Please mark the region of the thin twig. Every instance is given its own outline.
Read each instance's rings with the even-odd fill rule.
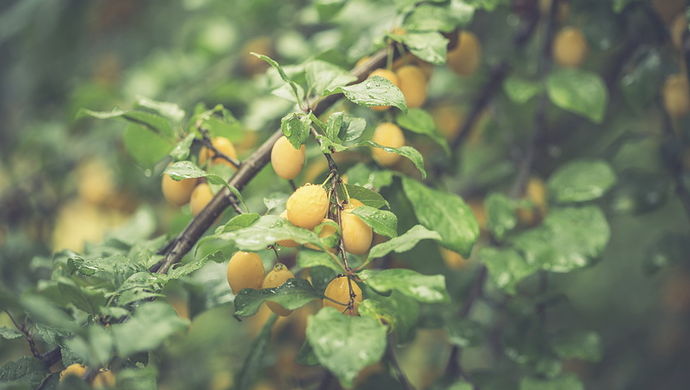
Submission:
[[[208,149],[213,152],[213,156],[209,160],[213,161],[217,159],[221,159],[227,161],[237,169],[241,166],[241,162],[229,156],[222,152],[214,146],[210,138],[208,130],[200,127],[198,128],[203,137],[199,141]]]
[[[37,348],[34,340],[32,336],[28,330],[25,323],[23,324],[19,324],[8,310],[5,311],[13,324],[16,328],[16,329],[22,333],[28,344],[32,354],[35,358],[40,359],[41,355]]]

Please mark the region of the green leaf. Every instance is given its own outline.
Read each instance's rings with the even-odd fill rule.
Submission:
[[[385,207],[383,206],[389,207],[389,203],[378,193],[358,185],[350,184],[346,184],[346,186],[349,196],[360,201],[364,204],[371,207],[378,208]]]
[[[607,90],[599,75],[590,72],[578,69],[561,69],[550,74],[547,80],[547,88],[548,94],[552,102],[557,106],[563,109],[586,117],[597,123],[601,123],[603,121],[607,103]]]
[[[277,71],[280,77],[289,87],[294,97],[296,102],[302,102],[303,98],[301,89],[293,80],[289,78],[285,71],[276,61],[265,55],[255,53],[251,52],[250,54],[255,56],[266,62]]]
[[[175,146],[173,138],[166,138],[157,133],[150,131],[146,127],[139,124],[131,123],[126,128],[123,134],[123,142],[129,154],[142,166],[147,168],[151,168],[159,161],[168,155]]]
[[[159,389],[157,382],[158,371],[151,365],[141,368],[128,368],[121,370],[117,373],[117,384],[119,388],[131,390],[155,390]]]
[[[494,284],[505,291],[510,294],[515,294],[517,285],[520,281],[536,272],[540,269],[539,264],[527,262],[520,253],[513,249],[501,249],[489,247],[485,247],[480,250],[478,256],[481,261],[486,265],[490,278]]]
[[[89,286],[78,286],[75,282],[67,278],[61,277],[57,280],[56,287],[57,287],[56,296],[52,299],[59,299],[59,302],[62,302],[66,304],[72,304],[79,309],[84,311],[90,314],[95,315],[100,313],[100,308],[106,304],[106,298],[103,291],[97,290]]]
[[[415,180],[403,177],[402,180],[404,192],[411,203],[417,218],[422,225],[439,233],[442,238],[441,242],[443,246],[459,253],[466,258],[470,256],[472,248],[479,236],[479,225],[470,208],[459,196],[442,191],[432,189]]]
[[[356,208],[351,212],[358,216],[377,233],[389,237],[397,237],[397,218],[395,214],[389,211],[379,209],[365,205]]]
[[[472,390],[474,389],[471,383],[469,383],[465,381],[458,381],[449,386],[446,390]]]
[[[285,136],[295,148],[299,149],[301,145],[305,143],[309,135],[311,123],[310,117],[306,113],[294,112],[287,115],[281,119],[281,130]]]
[[[542,84],[514,76],[510,76],[504,81],[503,86],[506,95],[513,101],[517,103],[525,103],[542,91]]]
[[[360,304],[358,308],[360,315],[371,317],[387,325],[398,334],[397,342],[403,342],[412,338],[416,329],[416,325],[419,318],[419,305],[415,300],[395,291],[388,297],[377,294],[371,294]]]
[[[247,356],[240,371],[236,376],[235,384],[232,389],[241,390],[250,390],[258,377],[263,367],[263,363],[268,353],[268,348],[270,344],[271,336],[271,330],[277,318],[276,314],[272,314],[263,326],[259,334],[254,340]]]
[[[297,266],[303,269],[321,266],[329,268],[333,270],[337,273],[341,273],[344,271],[338,262],[335,261],[331,255],[323,251],[305,250],[300,250],[297,257]]]
[[[438,130],[432,116],[425,110],[418,108],[411,108],[405,113],[401,113],[396,116],[396,122],[402,127],[413,132],[429,136],[430,138],[441,146],[447,154],[450,154],[449,146],[445,138]]]
[[[181,122],[185,115],[185,111],[178,105],[174,103],[157,101],[143,97],[139,97],[136,102],[137,105],[155,111],[162,116],[167,118],[175,122]]]
[[[419,151],[412,147],[408,146],[403,146],[399,148],[394,148],[381,145],[372,141],[367,141],[365,144],[373,147],[380,148],[386,151],[398,154],[409,159],[415,166],[422,176],[422,178],[426,178],[427,174],[424,167],[424,162],[423,157]]]
[[[23,336],[22,334],[19,330],[11,328],[5,327],[0,327],[0,337],[7,340],[11,340],[19,338]]]
[[[170,176],[173,180],[179,181],[184,179],[206,177],[208,174],[204,170],[200,168],[190,161],[179,161],[170,165],[165,169],[164,173]]]
[[[571,374],[566,374],[553,379],[543,379],[527,377],[521,380],[519,389],[522,390],[584,390],[584,387],[578,378]]]
[[[319,16],[319,20],[323,22],[328,21],[338,14],[341,9],[347,4],[346,0],[314,0],[314,6],[316,9]]]
[[[237,215],[232,218],[223,226],[218,228],[218,232],[230,232],[249,227],[257,221],[261,216],[256,213],[242,213],[244,214]]]
[[[254,315],[266,300],[277,303],[287,309],[292,310],[296,309],[316,299],[321,299],[322,295],[305,279],[292,278],[288,280],[282,285],[276,288],[258,289],[253,289],[247,288],[240,291],[235,298],[235,316],[244,317]]]
[[[213,108],[199,113],[193,116],[190,121],[190,126],[196,128],[206,129],[213,138],[219,136],[227,138],[231,141],[241,141],[246,135],[245,130],[242,123],[234,117],[231,112],[221,105],[217,105]]]
[[[195,134],[189,133],[184,139],[177,143],[173,149],[170,153],[170,155],[173,159],[177,161],[186,159],[189,157],[190,151],[191,146],[195,138]]]
[[[392,184],[393,180],[393,172],[386,170],[376,170],[368,168],[364,163],[358,163],[347,171],[348,182],[351,183],[347,185],[360,186],[369,190],[377,191]],[[352,187],[347,187],[351,195],[357,199],[361,199],[357,196],[352,195]],[[378,207],[374,205],[363,201],[361,202],[373,207]]]
[[[626,102],[634,109],[642,110],[654,103],[654,101],[659,91],[659,87],[663,82],[665,73],[664,68],[664,63],[659,48],[651,47],[639,53],[641,57],[626,65],[626,69],[620,79],[619,83],[620,89]]]
[[[406,232],[399,236],[372,247],[369,253],[369,258],[372,259],[382,257],[393,251],[397,253],[400,253],[408,251],[415,247],[419,241],[427,239],[441,240],[441,236],[437,232],[429,230],[420,225],[415,225]]]
[[[497,239],[500,240],[504,237],[504,235],[514,229],[517,225],[517,215],[515,211],[516,207],[515,201],[500,193],[491,193],[485,200],[485,207],[487,215],[487,224],[488,228]]]
[[[403,111],[407,110],[404,96],[398,87],[385,78],[378,76],[374,76],[368,78],[360,83],[337,88],[329,92],[329,94],[338,93],[343,93],[347,99],[359,105],[370,106],[394,106]]]
[[[522,253],[527,263],[538,266],[543,269],[555,272],[568,272],[586,266],[603,252],[610,237],[610,228],[603,213],[598,207],[592,206],[578,208],[574,207],[568,208],[552,209],[549,213],[540,227],[524,232],[511,239],[512,244]]]
[[[457,10],[465,12],[449,12],[449,7],[445,6],[437,6],[429,4],[421,4],[413,9],[413,10],[405,19],[402,26],[408,31],[434,31],[451,32],[460,24],[464,24],[470,21],[473,15],[473,8],[467,7]]]
[[[134,353],[147,351],[155,349],[165,341],[170,336],[184,329],[189,325],[189,321],[178,317],[174,309],[168,304],[160,302],[148,302],[139,306],[129,320],[120,324],[115,324],[111,326],[112,331],[115,337],[116,349],[121,357],[125,357]]]
[[[365,119],[351,116],[343,112],[335,112],[330,115],[324,129],[323,133],[316,136],[320,140],[322,153],[330,153],[343,151],[350,148],[359,146],[364,142],[370,139],[373,130],[367,131]]]
[[[579,359],[592,362],[596,362],[601,360],[603,352],[601,342],[598,334],[593,332],[578,331],[580,332],[556,336],[552,342],[553,348],[558,355],[564,359]]]
[[[25,389],[35,389],[39,387],[45,376],[49,374],[48,370],[40,360],[32,357],[22,357],[15,361],[10,361],[4,364],[0,369],[0,382],[4,388]]]
[[[53,302],[37,294],[27,294],[20,297],[20,302],[34,322],[40,323],[62,331],[76,331],[79,327],[78,323],[66,313],[55,306]]]
[[[384,293],[391,291],[397,291],[420,302],[428,303],[449,302],[449,297],[446,290],[445,279],[443,275],[424,275],[408,269],[389,269],[387,270],[363,270],[359,275],[367,286],[379,292]]]
[[[157,135],[170,143],[174,140],[175,134],[169,121],[161,116],[142,111],[132,110],[127,111],[115,109],[109,112],[99,112],[86,109],[83,109],[79,112],[78,117],[89,116],[100,119],[121,118],[138,127]]]
[[[309,318],[306,331],[307,339],[320,363],[334,373],[344,387],[348,388],[352,387],[353,382],[360,370],[367,366],[379,361],[382,357],[386,346],[386,328],[376,320],[369,317],[350,316],[344,315],[334,308],[324,307],[315,315]]]
[[[88,327],[87,333],[82,336],[75,337],[66,341],[65,345],[72,353],[80,358],[80,361],[87,365],[100,366],[106,365],[114,355],[114,345],[115,341],[112,333],[109,328],[105,328],[99,324],[95,324]]]
[[[398,37],[401,42],[406,45],[412,54],[424,61],[434,64],[445,64],[447,55],[447,51],[448,39],[438,32],[411,32]]]
[[[607,162],[602,160],[578,160],[561,167],[551,176],[548,182],[548,187],[551,197],[558,202],[564,203],[571,202],[583,202],[593,200],[601,197],[616,183],[616,176],[613,170]]]
[[[317,234],[311,231],[294,226],[284,219],[274,215],[261,216],[255,223],[250,226],[236,230],[215,235],[218,239],[230,240],[234,242],[240,250],[257,251],[264,249],[280,240],[291,239],[301,244],[311,243],[325,250]]]
[[[327,92],[346,85],[358,79],[348,71],[330,63],[318,60],[312,60],[305,65],[306,78],[308,87],[312,89],[317,96],[323,96]]]

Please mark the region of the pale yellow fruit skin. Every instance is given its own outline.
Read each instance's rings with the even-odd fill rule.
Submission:
[[[559,31],[554,40],[553,47],[553,57],[555,62],[564,67],[578,67],[583,63],[587,55],[588,49],[588,45],[585,37],[580,29],[573,27],[565,27]]]
[[[246,288],[258,289],[261,288],[264,278],[264,268],[260,256],[255,253],[250,252],[238,251],[231,258],[227,267],[227,279],[230,287],[234,294],[238,294],[242,290]]]
[[[93,388],[97,389],[102,388],[109,388],[114,387],[116,383],[116,379],[114,374],[109,370],[105,370],[100,372],[94,377],[93,384]]]
[[[64,380],[66,377],[71,375],[79,377],[83,377],[87,370],[86,366],[79,364],[75,363],[68,366],[60,372],[59,377],[60,381]]]
[[[407,106],[410,108],[417,108],[422,106],[426,100],[427,96],[427,80],[425,74],[419,67],[412,65],[400,67],[396,72],[399,82],[399,87],[405,97]]]
[[[305,146],[303,145],[298,149],[295,148],[284,135],[277,140],[272,149],[271,154],[271,163],[273,168],[277,175],[284,179],[289,180],[295,179],[299,174],[303,167],[305,159]]]
[[[678,118],[685,116],[690,112],[690,88],[687,78],[682,74],[675,74],[668,76],[664,84],[662,93],[664,106],[671,117]]]
[[[322,239],[329,237],[337,233],[337,228],[333,225],[336,222],[328,218],[324,218],[321,223],[332,222],[333,224],[324,225],[319,233],[319,237]],[[321,249],[312,244],[306,244],[305,247],[316,250],[320,250]]]
[[[369,77],[378,76],[382,77],[389,80],[393,84],[399,87],[399,80],[397,76],[393,71],[386,69],[381,68],[375,70],[370,73]],[[384,111],[390,108],[390,106],[372,106],[371,108],[376,111]]]
[[[213,197],[213,194],[210,187],[207,183],[201,183],[195,187],[191,195],[190,201],[190,205],[191,211],[194,216],[198,215],[205,206],[210,202]]]
[[[468,260],[458,253],[441,247],[440,252],[445,264],[448,268],[457,270],[458,269],[466,268],[468,265]]]
[[[175,206],[181,206],[189,202],[192,193],[197,183],[197,178],[185,179],[176,181],[166,174],[163,174],[161,186],[163,195],[167,202]]]
[[[352,213],[353,210],[363,204],[355,199],[350,199],[350,202],[341,213],[341,224],[343,245],[346,251],[353,254],[358,255],[366,254],[371,246],[373,235],[372,228],[365,223],[360,217]]]
[[[77,170],[78,176],[78,191],[81,198],[90,203],[97,205],[104,203],[107,199],[115,195],[116,191],[113,172],[107,164],[99,158],[95,158],[80,164]]]
[[[345,304],[346,305],[342,305],[327,299],[323,299],[323,307],[332,307],[343,313],[350,315],[358,315],[358,305],[363,301],[362,289],[353,281],[348,282],[348,277],[344,276],[339,276],[332,280],[327,286],[324,292],[324,296]],[[350,283],[355,296],[353,302],[353,309],[346,311],[347,305],[350,301]]]
[[[293,273],[284,265],[278,262],[271,271],[266,276],[263,281],[262,289],[278,287],[282,285],[288,280],[295,277]],[[266,305],[276,314],[280,316],[287,316],[293,312],[285,308],[281,305],[274,302],[266,301]]]
[[[432,115],[435,121],[437,127],[447,140],[451,140],[458,136],[461,129],[460,127],[464,119],[464,113],[460,108],[449,104],[445,104],[437,107],[432,110]]]
[[[289,239],[285,239],[287,240],[278,240],[276,243],[281,246],[286,247],[295,247],[299,246],[299,244],[293,240]],[[288,219],[287,216],[287,210],[285,210],[281,213],[280,217],[286,220]]]
[[[235,148],[231,141],[224,137],[214,137],[211,142],[214,147],[219,151],[225,155],[234,159],[237,159],[237,153]],[[202,147],[199,153],[199,165],[204,165],[208,159],[212,156],[214,152],[210,150],[205,147]],[[212,159],[212,164],[223,164],[234,168],[234,166],[228,161],[220,157],[216,157]]]
[[[458,41],[456,47],[447,53],[447,62],[449,67],[456,73],[463,76],[468,76],[474,73],[481,63],[482,52],[481,45],[477,37],[473,33],[466,31],[461,31],[458,36]]]
[[[297,189],[288,199],[286,204],[288,219],[293,225],[307,229],[312,229],[320,223],[325,217],[327,213],[329,204],[327,193],[320,185],[315,185],[307,184]]]
[[[405,138],[401,129],[395,124],[386,122],[378,125],[375,130],[372,139],[372,141],[383,146],[398,148],[405,145]],[[372,148],[372,156],[376,162],[383,166],[390,166],[396,163],[400,159],[400,155],[392,152],[388,152],[379,148]]]

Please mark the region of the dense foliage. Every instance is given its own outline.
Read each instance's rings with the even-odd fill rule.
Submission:
[[[346,389],[543,390],[686,388],[690,341],[690,245],[688,241],[690,210],[690,6],[681,0],[350,0],[277,1],[269,0],[182,0],[177,2],[16,0],[0,4],[0,251],[0,389]]]

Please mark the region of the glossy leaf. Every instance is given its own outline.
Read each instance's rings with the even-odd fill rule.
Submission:
[[[370,294],[359,306],[359,315],[371,317],[385,324],[398,334],[398,341],[403,342],[412,338],[414,334],[415,329],[419,316],[419,305],[415,300],[395,291],[389,296],[384,296],[377,294]]]
[[[613,170],[608,163],[602,160],[580,160],[571,162],[566,165],[559,168],[550,178],[548,182],[548,188],[551,197],[558,202],[564,203],[571,202],[581,202],[593,200],[601,197],[616,183],[616,176]]]
[[[428,136],[442,147],[446,153],[450,153],[449,147],[445,137],[441,134],[437,128],[433,118],[427,111],[417,108],[411,108],[405,113],[401,113],[396,116],[396,121],[399,126],[416,133],[426,135]]]
[[[327,92],[346,85],[356,80],[356,78],[349,71],[327,62],[318,60],[309,61],[305,66],[306,78],[308,87],[312,89],[317,96],[322,96]]]
[[[400,36],[399,40],[404,44],[405,44],[412,54],[424,61],[434,64],[445,64],[446,60],[447,52],[448,39],[438,32],[413,32]]]
[[[344,387],[350,388],[359,371],[365,367],[379,361],[382,357],[386,346],[386,327],[373,318],[356,316],[348,316],[331,307],[324,307],[315,315],[309,318],[306,332],[307,338],[319,362],[333,373]]]
[[[358,216],[377,233],[389,237],[397,237],[397,218],[395,214],[389,211],[376,209],[378,208],[364,205],[356,208],[351,212]]]
[[[295,148],[299,148],[307,139],[309,135],[311,123],[311,119],[307,114],[294,112],[287,115],[281,119],[281,131]]]
[[[403,111],[407,110],[405,99],[400,89],[388,80],[379,76],[373,76],[357,84],[337,88],[331,91],[330,94],[337,93],[343,93],[346,98],[356,104],[367,106],[394,106]]]
[[[424,167],[424,163],[423,156],[415,148],[408,146],[403,146],[398,148],[394,148],[381,145],[372,141],[367,141],[366,144],[370,146],[382,149],[388,152],[395,153],[407,158],[410,160],[421,174],[422,178],[426,178],[427,174]]]
[[[500,193],[492,193],[485,199],[485,206],[487,217],[487,224],[488,228],[497,239],[500,240],[509,232],[517,226],[517,218],[515,201]]]
[[[479,226],[470,208],[459,196],[442,191],[432,189],[413,179],[402,178],[404,192],[411,203],[417,218],[422,225],[439,233],[442,238],[441,242],[443,246],[459,253],[465,257],[469,257],[472,248],[479,236]]]
[[[517,284],[522,280],[539,270],[539,264],[529,263],[525,260],[521,254],[512,249],[501,249],[489,247],[480,249],[478,257],[486,266],[488,270],[490,278],[495,285],[511,294],[515,294]]]
[[[247,288],[240,291],[235,298],[235,315],[241,317],[247,317],[255,314],[263,303],[268,300],[279,304],[287,309],[291,310],[296,309],[316,299],[322,298],[321,294],[315,290],[313,286],[305,279],[292,278],[288,280],[282,285],[276,288],[258,289],[253,289]]]
[[[369,253],[369,258],[371,259],[383,257],[389,253],[392,252],[400,253],[408,251],[415,247],[419,241],[427,239],[441,240],[441,236],[436,231],[431,231],[420,225],[415,225],[403,234],[372,247]]]
[[[188,327],[189,321],[178,317],[174,309],[168,304],[160,302],[148,302],[139,306],[129,320],[120,324],[115,324],[111,326],[112,331],[115,337],[115,345],[118,352],[122,357],[128,356],[134,353],[155,349],[169,337],[174,334]]]
[[[446,290],[445,279],[443,275],[424,275],[409,269],[390,269],[386,270],[364,270],[359,274],[361,279],[371,288],[382,293],[386,293],[390,291],[397,291],[420,302],[429,303],[447,302],[449,298]]]
[[[346,186],[349,196],[360,201],[364,204],[368,206],[376,208],[387,207],[389,206],[388,202],[377,192],[368,189],[358,185],[350,184],[346,184]]]
[[[597,123],[601,123],[603,121],[608,99],[606,87],[600,77],[596,74],[587,71],[576,69],[560,69],[548,76],[547,83],[547,88],[548,94],[552,102],[557,106],[563,109],[586,117]]]

